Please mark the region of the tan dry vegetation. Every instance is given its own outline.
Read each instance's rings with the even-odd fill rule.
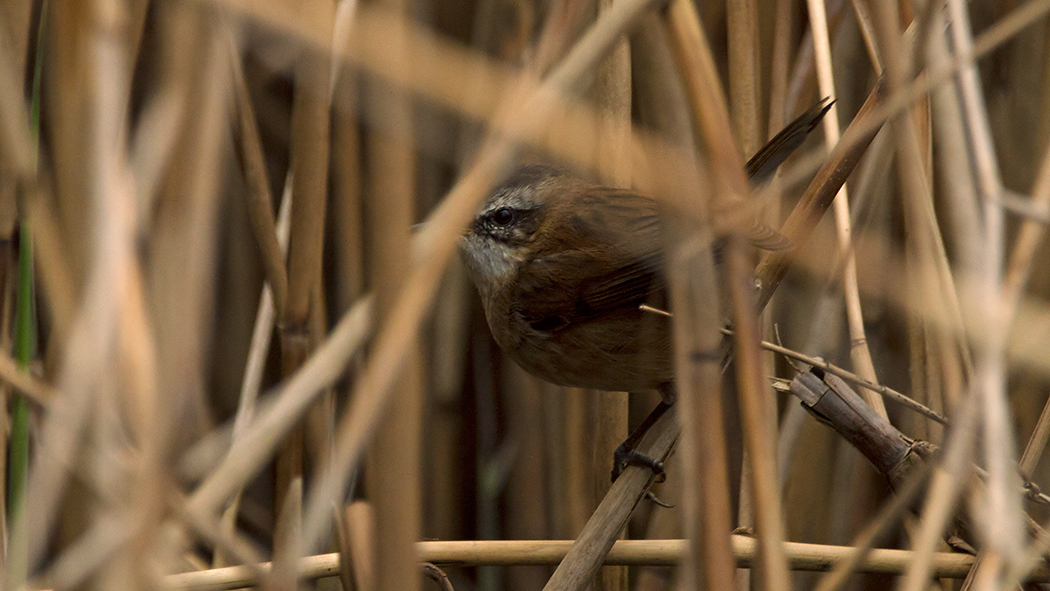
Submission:
[[[1050,251],[1050,1],[846,2],[842,0],[573,0],[373,1],[354,0],[5,0],[0,7],[0,374],[10,413],[2,470],[16,474],[19,397],[29,402],[29,462],[24,495],[4,488],[3,561],[6,589],[314,587],[351,591],[593,589],[927,589],[933,579],[964,579],[963,588],[1010,589],[1030,578],[1049,579],[1045,447],[1050,437]],[[666,483],[633,466],[609,483],[612,450],[655,404],[657,397],[551,387],[517,368],[497,349],[457,254],[459,237],[492,187],[522,160],[542,159],[659,199],[675,221],[664,238],[676,344],[677,406],[654,425],[639,449],[669,462]],[[881,474],[848,441],[804,412],[787,384],[811,363],[853,385],[867,420],[942,451]],[[837,100],[822,126],[767,187],[751,190],[743,162],[794,117],[829,95]],[[33,262],[37,345],[27,374],[16,361],[20,253]],[[757,217],[784,233],[796,248],[756,253],[740,239],[742,224]],[[730,350],[728,370],[695,352]],[[657,508],[643,496],[650,487],[676,508]]]

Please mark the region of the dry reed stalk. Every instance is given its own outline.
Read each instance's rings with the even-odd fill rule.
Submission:
[[[949,208],[955,251],[960,253],[960,260],[970,257],[964,252],[971,246],[960,238],[976,235],[978,222],[975,209],[969,205],[977,202],[969,176],[948,172],[968,169],[968,165],[957,95],[951,86],[946,85],[935,89],[931,96],[933,131],[939,147],[936,164],[944,172],[939,175],[948,195],[963,206]],[[958,351],[962,348],[951,334],[935,331],[925,322],[922,328],[922,339],[933,352],[928,374],[939,378],[938,372],[962,373],[961,366],[969,366],[968,356],[964,351],[962,360]],[[928,70],[944,67],[950,58],[943,30],[938,26],[931,26],[928,32],[926,55]],[[930,285],[915,281],[914,288],[919,300],[932,307],[931,312],[936,313],[937,301],[947,298],[953,310],[952,316],[959,315],[957,298],[952,294],[940,297],[926,295],[941,291],[940,285]],[[937,256],[944,248],[930,245],[917,236],[908,242],[910,264],[926,264],[921,261]],[[906,210],[906,223],[919,224],[914,206]],[[942,396],[949,409],[958,395],[947,389]],[[930,218],[928,207],[924,216]],[[916,278],[922,276],[911,271]]]
[[[632,104],[631,50],[626,37],[612,49],[611,54],[600,64],[592,91],[596,99],[598,112],[598,127],[594,141],[597,152],[596,159],[601,177],[614,180],[617,187],[628,188],[632,186],[631,154]],[[612,452],[628,436],[628,398],[625,392],[595,392],[590,419],[593,423],[594,435],[590,462],[593,466],[592,496],[591,507],[596,507],[611,488]],[[628,571],[622,567],[607,567],[600,570],[593,586],[595,591],[625,591],[628,587]],[[611,9],[613,0],[598,0],[598,16]]]
[[[790,0],[776,0],[770,71],[770,80],[767,135],[769,139],[789,121],[787,99],[787,90],[792,50],[793,8]]]
[[[638,119],[684,153],[695,153],[696,148],[684,90],[679,79],[664,29],[656,15],[645,17],[632,38],[633,60]],[[687,432],[679,443],[679,453],[665,466],[669,474],[681,473],[681,478],[672,478],[657,491],[660,499],[677,506],[687,507],[686,511],[705,512],[717,504],[700,505],[686,496],[686,490],[698,490],[694,487],[687,488],[681,480],[708,485],[717,479],[718,458],[724,473],[724,454],[718,456],[717,447],[712,447],[705,460],[715,459],[709,480],[700,478],[696,462],[680,460],[691,456],[699,461],[696,451],[696,434],[710,434],[713,440],[723,428],[717,407],[710,409],[703,403],[695,404],[693,408],[705,408],[709,415],[698,415],[689,411],[690,404],[685,401],[693,392],[684,392],[684,386],[679,378],[677,410],[680,421],[690,417],[719,418],[717,426],[708,431],[684,427],[683,431],[692,431],[692,438]],[[645,534],[650,539],[681,536],[682,521],[696,522],[688,516],[678,516],[673,511],[653,510]],[[637,574],[636,591],[653,591],[667,587],[668,569],[642,569]],[[711,564],[704,566],[695,560],[698,540],[694,532],[688,534],[691,545],[690,556],[681,567],[693,572],[700,565],[715,573],[719,570]],[[712,501],[719,499],[716,488],[701,497]],[[717,535],[724,531],[713,526],[702,531]],[[671,218],[660,222],[667,228],[674,228]],[[711,523],[717,523],[717,515],[703,517]],[[678,175],[698,174],[695,168]],[[689,277],[693,276],[675,273],[671,276]],[[727,497],[729,491],[722,489],[722,497]],[[720,394],[720,388],[715,388],[713,392]],[[728,513],[721,518],[729,521]]]
[[[595,508],[593,489],[594,476],[593,471],[593,447],[586,444],[593,439],[588,429],[595,425],[587,419],[592,417],[590,410],[593,397],[591,391],[575,388],[559,388],[558,395],[562,398],[561,415],[563,419],[560,471],[565,476],[556,502],[565,509],[565,523],[555,533],[566,538],[576,538],[586,525]]]
[[[301,554],[302,515],[301,511],[303,492],[303,479],[298,477],[293,477],[287,487],[287,496],[281,500],[279,510],[276,516],[273,535],[273,557],[272,568],[264,587],[271,589],[287,589],[295,587],[298,576],[296,566]]]
[[[362,502],[354,502],[347,506],[344,511],[348,535],[349,553],[353,561],[355,582],[357,591],[373,591],[378,588],[375,567],[377,560],[375,543],[375,510],[370,504]]]
[[[1035,427],[1026,445],[1019,463],[1019,470],[1023,478],[1031,479],[1048,441],[1050,441],[1050,404],[1044,406],[1043,410],[1038,419]]]
[[[760,575],[763,588],[769,591],[785,589],[790,586],[783,550],[784,532],[771,429],[774,419],[762,377],[757,345],[759,339],[754,315],[756,310],[747,286],[751,270],[742,250],[743,244],[730,233],[728,250],[729,276],[734,323],[741,332],[736,341],[738,386],[743,414],[744,441],[751,460],[750,466],[761,559]],[[712,172],[716,177],[714,208],[746,198],[748,191],[742,160],[734,142],[725,103],[709,49],[693,5],[683,0],[675,0],[668,11],[668,26],[679,67],[693,110],[693,121],[699,141],[707,147]]]
[[[294,67],[295,87],[292,107],[289,166],[292,188],[292,215],[287,267],[287,299],[280,313],[281,375],[288,377],[301,367],[321,336],[310,332],[310,317],[314,295],[322,288],[322,258],[327,197],[331,79],[329,57],[302,49],[296,59]],[[300,425],[291,432],[276,460],[275,471],[275,503],[282,503],[287,496],[287,487],[294,479],[302,477],[305,447],[305,426]],[[334,8],[333,3],[322,0],[301,6],[301,18],[319,31],[324,31],[331,39]]]
[[[338,231],[330,234],[335,243],[335,259],[340,271],[335,273],[337,306],[340,311],[348,310],[365,292],[362,184],[362,166],[360,150],[361,135],[358,122],[359,104],[358,81],[340,60],[333,59],[332,64],[333,120],[332,141],[332,211],[329,217]],[[356,11],[356,0],[340,0],[336,9],[336,23],[334,27],[332,52],[337,57],[345,52]]]
[[[900,587],[906,591],[917,591],[929,585],[935,549],[942,538],[942,532],[955,510],[957,498],[972,469],[968,459],[972,456],[978,424],[976,394],[971,391],[961,401],[954,417],[954,427],[945,446],[941,463],[935,469],[924,500],[920,523],[917,530],[913,535],[912,545],[916,553],[906,571]]]
[[[838,143],[781,228],[781,232],[790,239],[797,249],[805,244],[834,197],[869,145],[878,129],[869,121],[882,98],[884,85],[881,81],[876,84],[851,124],[844,133],[842,140]],[[761,262],[755,272],[756,280],[759,286],[758,307],[763,308],[783,279],[789,266],[795,262],[794,251],[770,253]]]
[[[685,577],[698,586],[702,581],[708,589],[724,588],[732,581],[733,565],[728,536],[731,526],[726,447],[721,407],[721,369],[705,360],[684,355],[689,351],[717,351],[721,340],[716,333],[720,319],[719,294],[711,282],[716,278],[707,244],[697,248],[694,241],[688,241],[691,225],[683,229],[673,215],[667,215],[661,224],[675,235],[666,236],[667,252],[676,254],[668,258],[671,282],[670,293],[672,307],[682,315],[674,321],[678,376],[676,380],[678,399],[675,410],[682,425],[679,459],[682,470],[681,487],[682,525],[689,538],[689,550],[682,565]],[[695,141],[689,114],[690,109],[664,30],[654,16],[645,21],[637,39],[639,54],[638,110],[642,119],[684,152],[695,153]],[[658,512],[651,518],[654,522],[663,518],[665,512]],[[643,581],[639,572],[639,587]]]
[[[150,261],[145,271],[159,360],[158,369],[159,399],[168,406],[161,411],[168,421],[178,424],[178,428],[169,432],[171,449],[178,449],[194,437],[204,421],[204,339],[212,310],[220,167],[224,164],[228,98],[225,50],[210,19],[215,15],[195,7],[179,7],[163,12],[164,46],[173,56],[162,70],[159,94],[170,92],[177,96],[186,95],[187,110],[194,113],[168,155],[163,179],[159,185],[148,238]],[[183,52],[177,48],[183,43],[198,41],[196,52]],[[159,102],[172,97],[157,96]]]
[[[375,509],[376,590],[381,591],[411,591],[420,587],[414,544],[420,539],[422,502],[421,479],[423,372],[418,339],[405,342],[398,378],[389,386],[392,390],[386,419],[376,428],[369,466],[369,496]],[[369,284],[376,295],[378,328],[382,331],[391,325],[395,302],[409,275],[411,262],[404,254],[409,250],[410,228],[415,220],[416,165],[414,152],[415,138],[411,106],[406,94],[376,80],[367,86],[365,110],[375,114],[375,119],[384,123],[384,129],[370,132],[366,137],[368,176],[371,188],[365,219],[366,227],[374,229],[369,235]],[[396,59],[405,60],[406,35],[388,38],[385,49]],[[410,11],[406,2],[391,2],[392,10],[407,18]],[[364,394],[359,390],[354,392],[355,398]]]
[[[548,446],[547,434],[542,427],[545,417],[541,382],[516,366],[504,366],[502,372],[504,376],[500,384],[506,395],[504,415],[513,419],[508,424],[498,455],[497,470],[506,474],[503,479],[503,522],[499,539],[541,539],[551,537],[572,537],[558,535],[553,528],[551,500],[552,480],[550,473],[555,470],[556,455],[543,453]],[[547,568],[531,566],[503,570],[508,589],[526,591],[541,588],[551,572]],[[463,479],[458,473],[450,478]],[[436,507],[440,512],[446,509]]]
[[[44,70],[42,110],[51,124],[49,142],[51,148],[56,220],[60,235],[71,245],[85,245],[90,243],[89,224],[81,224],[81,220],[90,219],[89,198],[90,187],[88,178],[81,174],[81,167],[89,154],[90,142],[87,126],[80,124],[80,119],[90,108],[88,94],[91,82],[88,46],[92,20],[90,5],[78,3],[74,5],[48,5],[47,55]],[[69,248],[66,252],[70,264],[68,269],[79,300],[85,284],[85,273],[89,266],[85,249]],[[20,80],[12,89],[24,88]]]
[[[91,80],[93,116],[96,146],[78,161],[96,171],[92,210],[97,214],[96,241],[89,249],[96,254],[84,309],[73,326],[70,337],[60,383],[72,385],[76,390],[62,397],[62,409],[50,412],[43,430],[43,451],[31,473],[28,514],[30,563],[36,563],[45,544],[56,514],[55,508],[65,487],[67,466],[78,450],[81,435],[88,422],[88,404],[97,403],[111,412],[93,415],[94,426],[105,430],[121,419],[114,404],[127,404],[131,420],[144,418],[135,414],[135,408],[147,411],[147,423],[137,424],[146,432],[133,434],[144,437],[140,470],[124,476],[160,482],[155,476],[157,456],[162,453],[167,431],[166,414],[152,407],[157,393],[149,391],[152,378],[150,337],[143,337],[141,278],[136,267],[134,231],[135,221],[135,200],[122,142],[128,83],[120,74],[130,71],[122,64],[124,46],[119,46],[119,12],[88,21],[101,29],[92,29],[89,36],[97,66],[90,71],[107,77],[105,81]],[[107,388],[106,375],[119,375],[130,369],[125,388]],[[98,389],[132,395],[132,399],[117,401],[111,398],[96,399]],[[146,497],[138,498],[143,503],[133,511],[140,521],[150,502]],[[115,452],[113,440],[103,440],[101,453]],[[85,539],[107,530],[95,528],[85,533]],[[110,477],[120,472],[113,466],[108,469]],[[103,553],[100,560],[109,560],[109,553]],[[140,492],[149,492],[149,482]],[[119,362],[113,355],[125,356]],[[88,510],[86,503],[78,508]]]
[[[203,520],[186,512],[184,508],[184,499],[181,494],[169,494],[169,504],[174,517],[181,527],[185,527],[187,532],[197,535],[204,542],[214,547],[216,551],[230,558],[233,565],[239,564],[252,568],[262,561],[262,553],[253,541],[236,531],[230,532],[224,531],[222,522],[216,523],[212,520]],[[253,568],[254,574],[261,578],[265,575],[261,569]]]
[[[1019,231],[1009,258],[1003,280],[1002,292],[1004,325],[1010,326],[1029,276],[1036,249],[1045,236],[1046,226],[1032,219],[1025,219]],[[1045,151],[1036,180],[1031,192],[1031,205],[1035,208],[1045,208],[1050,206],[1050,151]]]
[[[495,181],[496,174],[509,160],[511,147],[501,140],[482,153],[469,171],[460,180],[432,216],[420,239],[428,248],[412,269],[390,313],[390,324],[377,338],[371,363],[357,383],[352,404],[341,421],[332,469],[322,477],[309,506],[305,531],[306,544],[312,545],[322,534],[329,501],[341,493],[347,476],[389,402],[389,389],[406,358],[415,333],[433,295],[444,267],[454,251],[460,229],[473,214],[474,208]],[[557,94],[571,88],[614,44],[625,28],[634,23],[640,13],[651,5],[647,0],[618,4],[603,15],[545,81],[538,92],[533,94],[518,108],[507,111],[519,115],[511,120],[514,130],[531,138],[538,132],[549,115]]]
[[[1029,297],[1021,304],[1018,322],[1029,327],[1031,332],[1026,331],[1026,336],[1014,334],[1008,344],[1008,354],[1014,367],[1036,372],[1040,375],[1050,375],[1050,357],[1043,351],[1031,351],[1038,341],[1033,335],[1040,331],[1050,329],[1050,306]],[[889,290],[869,290],[862,284],[862,294],[866,297],[881,297],[885,303],[908,315],[919,317],[928,322],[935,331],[951,335],[956,329],[956,325],[944,319],[942,315],[929,313],[905,293],[899,289]],[[800,258],[793,263],[795,270],[816,278],[828,279],[827,266],[823,263]],[[916,271],[917,275],[924,273],[931,276],[937,273],[937,266],[919,267]],[[887,265],[903,268],[905,264],[902,258],[893,257],[886,261]],[[975,333],[968,332],[963,335],[969,339],[976,338]],[[866,241],[878,242],[869,237]],[[966,389],[960,385],[959,390]],[[878,249],[875,245],[870,248]]]
[[[147,317],[141,272],[135,252],[135,193],[126,155],[125,129],[131,83],[129,62],[123,44],[123,13],[119,11],[100,10],[92,14],[93,25],[87,34],[94,79],[89,82],[91,146],[86,163],[93,171],[91,210],[97,215],[98,233],[111,232],[96,252],[98,273],[91,281],[103,278],[114,281],[110,314],[100,312],[107,323],[98,329],[110,333],[111,349],[101,353],[93,387],[97,389],[95,402],[99,407],[87,420],[92,445],[83,444],[77,453],[98,463],[95,470],[100,497],[118,499],[138,527],[122,524],[128,535],[123,541],[144,540],[143,532],[153,527],[159,517],[158,490],[169,425],[157,395],[157,361],[151,324]],[[100,568],[98,580],[121,587],[133,585],[143,575],[136,566],[146,545],[109,542],[109,552],[96,555]],[[100,436],[124,420],[131,425],[128,435],[139,454],[127,467],[105,462],[101,459],[131,447],[117,438]],[[98,511],[102,516],[72,535],[99,536],[98,524],[116,516],[91,502],[66,505],[80,511]],[[30,563],[21,566],[16,535],[12,544],[12,567],[8,572],[8,584],[21,567],[32,566],[40,556],[34,539],[29,538]],[[117,482],[123,481],[132,486],[133,493],[123,492]]]
[[[815,591],[836,591],[844,586],[851,575],[855,574],[860,566],[879,540],[910,511],[915,499],[928,483],[931,463],[925,463],[923,469],[915,471],[904,485],[898,488],[890,499],[877,514],[854,539],[851,547],[855,550],[849,558],[837,564],[830,573],[821,579]]]
[[[634,509],[655,477],[650,469],[628,466],[621,474],[593,514],[585,527],[573,542],[544,588],[545,591],[582,590],[592,580]],[[671,413],[666,413],[656,421],[636,448],[642,454],[662,460],[670,453],[680,432],[677,422]]]
[[[421,560],[437,564],[486,565],[547,565],[561,562],[571,546],[572,540],[522,540],[516,541],[431,541],[418,543]],[[686,540],[620,540],[614,545],[607,558],[607,564],[674,566],[680,562],[686,550]],[[250,586],[261,581],[248,565],[169,575],[163,581],[163,589],[190,591],[215,591]],[[856,555],[856,547],[789,542],[785,545],[793,570],[824,571],[849,561]],[[905,550],[875,549],[859,564],[858,573],[900,574],[907,566],[915,553]],[[337,576],[339,555],[334,553],[305,557],[299,562],[300,576],[306,580]],[[934,574],[939,577],[964,578],[973,565],[974,557],[964,554],[943,552],[936,555]],[[734,557],[742,567],[756,562],[756,543],[754,539],[742,536],[733,536]],[[1032,581],[1050,580],[1050,572],[1044,567],[1033,573]],[[268,563],[258,565],[264,573],[270,568]]]
[[[426,405],[426,438],[423,481],[425,486],[422,536],[426,538],[451,539],[463,536],[462,525],[466,520],[462,501],[465,464],[462,441],[466,421],[465,387],[468,383],[468,361],[470,332],[471,286],[463,266],[454,261],[450,266],[435,302],[432,333],[428,345],[427,367],[429,387]]]
[[[335,382],[340,376],[347,361],[359,351],[371,331],[371,298],[367,296],[356,303],[337,324],[326,341],[321,344],[302,368],[281,388],[271,404],[259,413],[239,443],[231,446],[227,454],[187,500],[187,512],[198,515],[207,515],[212,513],[264,465],[285,433],[301,418],[320,392]]]
[[[745,246],[739,238],[731,236],[728,251],[728,279],[736,336],[734,343],[738,395],[741,407],[745,446],[749,454],[753,505],[760,549],[759,574],[763,588],[768,590],[787,589],[791,586],[782,547],[785,534],[780,499],[780,487],[777,477],[775,442],[776,410],[765,383],[758,346],[760,331],[755,317],[750,265],[744,250]]]
[[[694,6],[684,2],[674,1],[665,15],[669,38],[692,112],[693,127],[699,143],[711,150],[709,168],[717,180],[715,185],[723,194],[717,196],[717,202],[707,205],[714,211],[749,194],[749,189],[743,166],[744,162],[728,121],[728,109],[713,59]]]
[[[1003,321],[1005,326],[1013,326],[1016,311],[1031,270],[1031,265],[1037,245],[1042,242],[1046,229],[1040,224],[1030,219],[1025,219],[1022,223],[1008,261],[1003,279],[1002,293]],[[1022,475],[1026,478],[1031,478],[1050,438],[1050,401],[1043,409],[1020,459],[1019,468]],[[1032,206],[1046,206],[1050,201],[1050,151],[1045,150],[1032,192],[1031,201]],[[1045,62],[1050,65],[1050,59]]]
[[[675,480],[681,488],[677,505],[684,507],[682,516],[667,516],[667,512],[657,511],[650,519],[650,531],[666,521],[665,529],[683,523],[690,546],[682,566],[685,578],[696,582],[707,581],[709,588],[720,588],[732,575],[732,559],[725,556],[730,547],[725,537],[731,529],[723,422],[721,408],[721,371],[700,360],[682,356],[675,362],[679,372],[676,382],[678,400],[676,408],[683,431],[679,455],[682,477]],[[634,40],[636,51],[638,109],[641,121],[686,153],[695,153],[695,142],[686,96],[664,31],[656,15],[644,20]],[[711,253],[698,250],[685,256],[678,241],[687,240],[691,225],[684,226],[672,215],[666,215],[660,224],[670,232],[665,237],[665,253],[677,253],[677,258],[665,257],[671,281],[669,292],[672,308],[683,311],[682,319],[675,321],[676,352],[717,349],[720,341],[716,334],[714,346],[701,346],[710,324],[710,313],[715,312],[715,328],[720,320],[719,291],[710,289],[715,269],[697,269]],[[637,586],[666,584],[661,578],[646,583],[642,572]],[[698,174],[695,168],[686,174]]]
[[[721,348],[722,340],[719,330],[722,317],[710,240],[704,241],[695,235],[676,244],[669,268],[671,303],[677,314],[674,323],[676,378],[679,420],[682,424],[681,457],[685,472],[683,476],[684,530],[689,536],[689,551],[685,562],[687,587],[728,590],[733,584],[735,574],[729,534],[732,528],[722,404]]]
[[[950,280],[937,281],[945,276],[923,274],[918,268],[936,265],[945,269],[947,262],[932,213],[930,191],[925,171],[921,169],[922,156],[913,112],[905,111],[891,123],[896,141],[898,166],[905,195],[905,206],[914,227],[909,234],[917,244],[912,249],[911,265],[912,291],[929,308],[932,313],[944,309],[944,302],[953,300],[954,290]],[[953,508],[960,487],[964,486],[969,469],[958,464],[970,449],[972,433],[966,430],[973,422],[958,427],[949,442],[944,469],[935,474],[920,532],[915,543],[920,555],[910,569],[903,584],[905,589],[918,589],[926,580],[929,559],[940,541],[941,533]],[[888,79],[892,88],[901,88],[910,73],[909,57],[911,49],[899,32],[896,6],[882,5],[879,11],[880,38],[883,49]],[[965,402],[961,403],[968,412],[958,422],[969,419],[975,411],[972,407],[979,395],[971,383]],[[964,273],[978,261],[976,256],[962,257]],[[961,200],[956,206],[969,209],[975,205]],[[967,171],[954,171],[962,180],[967,178]],[[991,564],[998,560],[992,554]],[[933,299],[931,292],[940,296]]]
[[[792,53],[793,12],[790,0],[777,0],[774,4],[773,26],[771,44],[769,88],[766,138],[771,139],[789,120],[786,99],[789,72]],[[773,193],[763,213],[762,222],[771,227],[779,227],[782,216],[782,204],[783,196],[780,192],[780,176],[776,174],[769,184]],[[761,320],[764,339],[769,340],[773,338],[776,304],[762,311]],[[740,500],[741,508],[738,512],[738,525],[746,527],[753,526],[753,513],[747,505],[748,491],[741,490]],[[747,591],[750,587],[750,572],[740,571],[737,588],[741,591]],[[775,357],[771,355],[765,358],[766,367],[765,371],[770,375],[775,374]],[[782,458],[788,450],[780,449],[778,438],[778,450]]]
[[[788,113],[798,109],[800,105],[811,104],[822,97],[817,96],[814,50],[812,33],[804,28],[802,40],[794,55],[794,65],[788,76],[787,87],[785,91],[785,104]],[[829,28],[835,28],[840,19],[841,11],[829,14]],[[771,128],[771,132],[776,131]]]
[[[761,148],[768,133],[774,133],[783,126],[766,129],[762,128],[762,104],[761,91],[762,69],[759,63],[761,49],[756,2],[752,0],[726,0],[727,23],[729,112],[732,118],[732,127],[743,155],[754,154]],[[754,514],[752,503],[751,479],[745,475],[741,480],[738,516],[738,525],[746,527],[754,526]],[[762,212],[760,218],[771,227],[777,227],[780,221],[779,198],[770,199],[775,205]],[[764,311],[760,316],[763,335],[770,336],[772,329],[772,315]],[[750,587],[750,572],[741,570],[737,579],[737,588],[742,590]],[[763,356],[764,373],[773,373],[773,356]],[[782,73],[786,78],[787,55],[786,51],[781,59],[783,68]],[[775,412],[768,416],[775,430],[776,426]],[[780,27],[790,27],[790,21]],[[787,37],[781,32],[785,42]]]
[[[246,202],[252,231],[261,255],[267,283],[276,310],[284,310],[288,292],[288,274],[285,261],[286,248],[282,248],[279,243],[273,209],[274,200],[272,195],[260,136],[236,41],[228,28],[230,65],[236,106],[236,135],[239,141],[235,142],[246,185]]]
[[[873,23],[874,18],[868,5],[858,0],[851,0],[851,4],[853,8],[867,51],[870,60],[876,75],[881,75],[884,69]]]
[[[0,20],[0,43],[3,47],[0,51],[6,59],[12,60],[8,63],[18,80],[26,80],[25,76],[30,47],[29,43],[32,29],[31,20],[34,2],[30,0],[20,0],[5,3],[0,8],[0,12],[3,16]],[[11,92],[22,87],[20,86],[11,87]]]
[[[26,190],[35,185],[37,172],[35,148],[29,124],[28,106],[22,96],[20,80],[24,80],[24,65],[18,66],[25,58],[20,58],[11,44],[16,42],[9,38],[4,30],[0,29],[0,80],[0,133],[4,141],[0,143],[0,158],[4,165],[5,176],[10,175],[15,183],[22,184]]]
[[[1017,491],[1020,480],[1015,470],[1016,458],[1009,423],[1009,410],[1006,397],[1006,336],[1003,327],[1001,289],[1003,273],[1004,223],[1000,200],[1003,188],[983,97],[976,67],[971,63],[961,71],[957,83],[966,123],[983,224],[979,243],[981,250],[980,257],[974,261],[973,280],[964,284],[968,289],[968,317],[976,326],[975,358],[973,379],[981,400],[982,447],[988,476],[983,498],[979,499],[988,512],[977,526],[982,528],[985,546],[981,549],[987,559],[975,575],[976,580],[987,582],[982,588],[1001,583],[1001,567],[1010,568],[1024,547],[1026,534],[1021,516],[1021,498]],[[966,6],[954,1],[948,3],[949,29],[956,56],[972,53],[973,41]]]
[[[338,508],[335,511],[336,546],[338,555],[339,571],[339,583],[344,591],[357,591],[355,580],[355,562],[351,554],[349,527],[345,513]]]
[[[495,115],[499,102],[520,88],[536,89],[536,81],[528,77],[515,77],[504,65],[496,65],[438,37],[431,31],[407,24],[379,8],[361,7],[356,20],[358,24],[342,56],[347,60],[454,110],[485,121],[501,134],[552,152],[556,157],[586,170],[595,170],[595,152],[591,143],[596,115],[592,109],[558,98],[553,127],[561,129],[562,133],[524,136],[509,125],[508,120]],[[632,168],[639,172],[634,179],[635,186],[642,193],[669,200],[674,206],[689,210],[682,203],[700,191],[695,185],[665,196],[656,189],[660,178],[674,177],[692,166],[692,155],[683,153],[643,130],[636,129],[632,141]],[[256,7],[251,14],[254,18],[298,36],[319,48],[327,48],[325,38],[307,30],[293,17],[266,7]],[[382,51],[384,40],[406,28],[412,32],[409,38],[410,61],[393,60],[388,52]],[[429,251],[429,234],[420,233],[419,251]],[[733,204],[735,209],[751,207],[750,202]],[[240,0],[222,0],[235,7]]]
[[[257,399],[260,391],[278,309],[275,303],[272,291],[267,283],[262,290],[247,358],[232,431],[231,447],[242,436],[254,417]],[[279,250],[282,256],[287,252],[290,230],[291,198],[291,183],[286,183],[276,224],[275,232]],[[236,527],[236,522],[240,507],[241,492],[236,492],[221,516],[223,531],[232,534]],[[216,551],[213,557],[213,565],[222,567],[226,558],[222,552]]]
[[[939,423],[947,425],[949,420],[944,416],[917,402],[911,398],[889,387],[879,384],[874,384],[853,373],[847,371],[820,358],[812,357],[773,343],[763,341],[759,343],[760,347],[768,351],[780,354],[835,375],[852,384],[879,394]],[[727,329],[722,329],[723,334],[731,335],[734,333]]]
[[[759,63],[760,46],[759,24],[757,18],[757,4],[755,0],[726,0],[727,27],[728,31],[729,103],[734,133],[743,154],[755,154],[764,142],[765,132],[762,128],[761,79],[761,67]]]
[[[144,445],[143,455],[157,465],[152,472],[144,472],[139,490],[142,508],[134,510],[127,518],[137,525],[128,565],[146,582],[154,576],[144,565],[144,555],[170,561],[179,550],[177,544],[163,544],[167,538],[158,535],[164,516],[162,505],[168,481],[161,476],[172,453],[183,448],[200,431],[206,419],[205,382],[205,353],[215,292],[216,233],[220,199],[220,171],[229,148],[225,141],[230,89],[226,84],[228,59],[211,10],[192,7],[171,7],[162,12],[166,47],[174,55],[161,74],[168,97],[158,96],[157,100],[185,97],[185,108],[196,114],[170,146],[172,152],[156,155],[167,162],[151,215],[149,263],[140,280],[147,299],[141,305],[149,311],[150,333],[144,336],[156,346],[153,390],[155,421],[142,423],[140,429],[147,430],[156,442],[156,450]],[[184,58],[178,45],[198,39],[197,50]],[[182,89],[172,79],[189,83]]]
[[[440,539],[450,539],[461,536],[461,526],[465,519],[460,498],[465,468],[461,440],[464,429],[464,387],[467,383],[468,343],[470,336],[470,284],[462,265],[452,264],[436,300],[428,368],[431,391],[427,403],[427,438],[424,481],[427,485],[424,500],[424,536]]]
[[[856,261],[852,248],[852,229],[847,188],[844,183],[833,200],[833,205],[839,248],[846,258],[843,270],[843,294],[845,299],[851,345],[850,356],[857,373],[871,383],[879,383],[868,344],[858,286]],[[835,96],[835,79],[832,67],[830,38],[827,27],[827,13],[824,0],[807,0],[811,33],[813,33],[817,76],[820,93],[825,96]],[[838,143],[841,136],[836,105],[832,104],[823,124],[826,145],[830,147]],[[884,418],[888,418],[882,399],[868,392],[864,392],[864,400]]]
[[[363,167],[361,152],[362,135],[360,127],[360,82],[338,59],[332,59],[331,81],[332,99],[331,188],[328,236],[332,249],[332,287],[337,314],[344,314],[366,293]],[[357,0],[339,0],[336,7],[332,46],[333,56],[340,54],[348,43],[357,9]],[[346,371],[351,381],[363,367],[363,358],[357,357]],[[336,504],[337,523],[345,523],[350,514],[344,519],[341,505]],[[366,568],[369,573],[373,572],[373,564],[355,567],[355,574]],[[363,591],[374,591],[372,586]]]

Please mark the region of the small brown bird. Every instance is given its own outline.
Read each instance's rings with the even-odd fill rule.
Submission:
[[[463,238],[462,254],[469,273],[480,294],[490,331],[501,348],[526,371],[553,384],[612,391],[660,390],[666,403],[673,401],[673,373],[669,318],[640,310],[639,305],[646,304],[666,309],[662,246],[656,201],[630,191],[600,186],[548,166],[532,165],[520,168],[492,192]],[[746,168],[753,183],[764,182],[818,123],[831,104],[822,102],[790,124],[753,157]]]

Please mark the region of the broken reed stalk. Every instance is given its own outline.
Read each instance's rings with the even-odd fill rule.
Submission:
[[[855,386],[866,389],[879,394],[911,410],[943,425],[949,425],[948,418],[936,412],[907,396],[886,386],[870,383],[859,376],[817,357],[812,357],[773,343],[762,341],[758,344],[763,349],[806,364],[837,376]],[[670,313],[647,305],[643,305],[639,308],[646,312],[672,317]],[[721,332],[727,336],[734,336],[734,331],[722,327]]]
[[[868,382],[859,376],[827,362],[820,358],[811,357],[772,343],[763,341],[758,344],[764,349],[804,363],[840,377],[855,386],[863,388],[879,394],[913,411],[944,425],[948,425],[948,418],[936,412],[907,396],[889,387]],[[733,334],[731,330],[723,329],[723,333],[729,335]]]

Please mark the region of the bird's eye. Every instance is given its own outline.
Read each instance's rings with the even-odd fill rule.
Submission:
[[[503,207],[495,211],[492,216],[492,220],[496,225],[504,227],[509,225],[513,222],[515,217],[514,212],[511,208]]]

